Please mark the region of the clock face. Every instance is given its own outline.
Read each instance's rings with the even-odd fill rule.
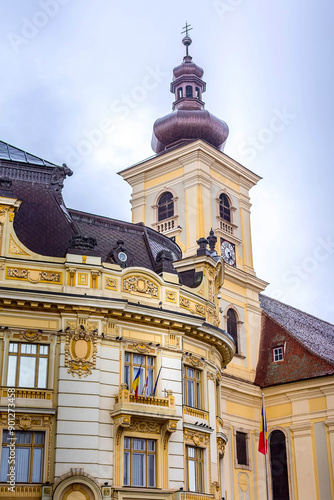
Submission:
[[[128,257],[127,256],[125,252],[120,251],[118,254],[118,259],[122,262],[126,262]]]
[[[234,245],[229,242],[225,240],[223,240],[221,246],[221,254],[223,258],[224,261],[228,264],[232,266],[235,266],[236,262],[236,257],[235,252]]]

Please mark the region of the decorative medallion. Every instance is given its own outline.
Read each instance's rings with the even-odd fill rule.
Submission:
[[[33,330],[28,330],[24,332],[23,333],[23,338],[28,341],[30,342],[33,341],[38,340],[40,336],[40,332]]]
[[[165,294],[165,298],[167,302],[177,303],[176,302],[176,294],[177,293],[173,292],[166,290]]]
[[[82,325],[77,330],[66,332],[65,355],[65,366],[68,367],[68,373],[72,373],[73,378],[77,374],[81,379],[81,376],[87,377],[88,375],[92,373],[92,369],[96,368],[96,356],[97,348],[96,344],[97,338],[97,328],[93,331],[87,331]]]
[[[189,429],[185,429],[184,432],[184,437],[187,442],[192,441],[196,446],[205,445],[203,446],[208,446],[209,444],[210,438],[209,434],[197,431],[193,431]]]
[[[115,279],[110,278],[106,278],[105,283],[105,288],[111,290],[117,290],[117,280]]]
[[[123,291],[131,293],[137,293],[144,294],[153,298],[159,298],[159,288],[153,282],[146,278],[141,276],[133,276],[123,279],[122,288],[123,286]]]
[[[26,431],[26,430],[31,428],[32,424],[32,419],[30,416],[24,415],[19,417],[19,422],[18,426],[22,429]]]

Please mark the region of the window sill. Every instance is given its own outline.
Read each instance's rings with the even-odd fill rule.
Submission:
[[[235,469],[250,470],[252,470],[250,465],[243,465],[236,463],[235,464]]]
[[[246,356],[240,353],[237,353],[233,356],[241,359],[246,359]]]

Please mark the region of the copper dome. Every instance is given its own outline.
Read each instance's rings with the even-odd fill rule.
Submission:
[[[174,68],[173,72],[174,80],[178,78],[183,75],[190,74],[198,76],[201,79],[204,73],[204,70],[192,62],[192,57],[190,56],[185,56],[182,63],[178,66]]]
[[[203,109],[197,110],[192,110],[178,109],[166,116],[155,121],[152,142],[152,149],[157,153],[161,152],[177,145],[182,145],[198,139],[202,139],[218,149],[223,150],[229,131],[227,124]]]

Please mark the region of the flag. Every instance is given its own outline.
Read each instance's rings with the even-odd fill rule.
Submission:
[[[156,390],[158,382],[159,376],[160,376],[161,368],[163,367],[160,367],[157,378],[155,384],[153,392],[153,397],[155,397]]]
[[[261,419],[261,423],[259,440],[259,444],[258,451],[263,454],[265,455],[266,454],[268,450],[267,431],[267,424],[265,411],[264,406],[264,401],[262,405]]]
[[[146,397],[148,396],[148,389],[149,379],[147,375],[146,380],[143,390],[143,394],[145,398]]]
[[[136,375],[133,381],[132,385],[132,389],[135,393],[135,397],[137,401],[138,395],[139,382],[140,378],[141,368],[142,365],[139,366],[141,367],[139,367]]]

